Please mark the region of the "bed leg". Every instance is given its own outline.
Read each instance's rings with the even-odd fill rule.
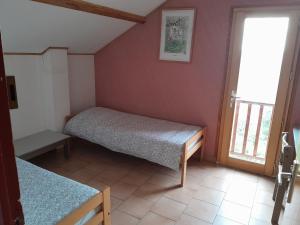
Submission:
[[[200,154],[200,161],[202,161],[204,157],[204,152],[206,144],[206,138],[207,132],[207,128],[204,128],[203,131],[202,145],[200,151],[201,151]]]
[[[185,183],[186,179],[187,163],[187,153],[186,148],[183,153],[182,158],[181,167],[182,165],[181,172],[181,182],[180,186],[183,187]]]
[[[183,187],[185,183],[186,179],[186,173],[187,165],[187,161],[186,161],[182,163],[182,166],[181,171],[182,169],[181,174],[181,185],[179,186]]]
[[[111,188],[107,187],[103,190],[103,215],[104,213],[103,225],[111,225],[111,208],[110,193],[110,189]]]
[[[64,144],[64,155],[65,159],[69,159],[70,157],[71,152],[70,154],[71,151],[70,149],[71,147],[71,139],[70,138],[66,140]]]

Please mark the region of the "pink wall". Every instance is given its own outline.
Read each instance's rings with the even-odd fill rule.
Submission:
[[[169,0],[163,7],[197,7],[197,16],[195,30],[192,62],[188,64],[162,61],[158,60],[160,42],[161,16],[161,9],[156,10],[148,16],[146,24],[136,26],[97,53],[95,58],[96,74],[96,102],[98,106],[105,106],[129,112],[165,119],[192,124],[208,126],[208,140],[205,158],[209,160],[215,160],[217,147],[216,141],[219,111],[224,83],[227,60],[228,39],[230,28],[231,7],[236,6],[255,5],[281,3],[300,3],[300,0],[183,0]]]

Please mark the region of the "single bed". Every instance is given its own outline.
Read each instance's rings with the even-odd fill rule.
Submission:
[[[81,138],[103,146],[111,150],[122,153],[145,159],[152,162],[177,170],[178,170],[181,163],[182,174],[181,179],[181,186],[183,186],[186,178],[186,173],[187,161],[197,150],[201,150],[200,158],[203,158],[206,128],[202,127],[189,125],[141,116],[122,112],[102,107],[95,107],[82,112],[74,116],[68,116],[64,132],[69,135]]]
[[[110,214],[110,191],[108,187],[101,191],[100,191],[43,169],[36,166],[30,163],[17,158],[17,166],[21,197],[21,202],[24,214],[26,225],[97,225],[101,224],[106,225],[111,225]]]

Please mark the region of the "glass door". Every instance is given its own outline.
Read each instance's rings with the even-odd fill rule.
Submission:
[[[285,50],[289,21],[289,17],[271,17],[257,18],[246,18],[244,24],[241,58],[238,79],[237,90],[232,90],[231,103],[231,108],[235,105],[233,125],[229,155],[230,157],[262,164],[265,164],[266,153],[269,140],[274,108],[276,100],[283,58],[284,48]]]
[[[224,164],[262,174],[272,175],[273,169],[273,165],[275,161],[282,128],[289,91],[290,77],[293,65],[298,33],[298,25],[299,13],[294,11],[282,12],[274,12],[270,11],[264,12],[261,8],[256,13],[254,8],[253,11],[249,10],[234,11],[234,17],[230,49],[227,81],[222,116],[220,137],[221,141],[219,146],[220,150],[219,161]]]

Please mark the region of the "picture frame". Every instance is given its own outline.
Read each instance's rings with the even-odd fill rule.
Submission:
[[[188,9],[163,9],[162,12],[161,29],[160,52],[160,60],[174,61],[185,62],[190,62],[191,58],[193,38],[195,18],[196,14],[196,10],[192,8]]]

